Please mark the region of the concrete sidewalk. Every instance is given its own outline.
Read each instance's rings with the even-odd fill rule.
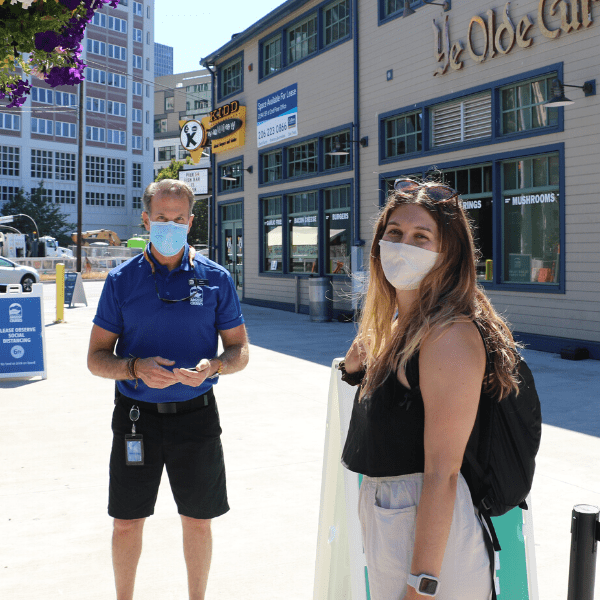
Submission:
[[[330,366],[333,359],[344,354],[355,332],[350,323],[311,323],[308,316],[242,305],[251,341],[251,359],[246,371],[222,378],[216,389],[223,430],[231,511],[213,523],[214,553],[206,600],[308,600],[312,599]],[[109,545],[112,523],[106,512],[113,382],[93,377],[86,369],[87,344],[102,282],[85,282],[89,306],[65,310],[66,323],[54,325],[54,286],[44,285],[48,379],[44,381],[0,381],[0,402],[3,421],[0,449],[0,598],[34,600],[61,598],[72,600],[115,598]],[[533,508],[540,600],[566,599],[569,559],[571,509],[576,503],[600,504],[600,390],[600,361],[568,362],[550,354],[526,351],[542,400],[545,423],[533,495]],[[155,515],[147,521],[135,598],[183,600],[188,597],[179,521],[166,479],[160,491]]]

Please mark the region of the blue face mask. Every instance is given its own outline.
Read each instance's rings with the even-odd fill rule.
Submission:
[[[170,257],[176,255],[184,246],[187,239],[188,224],[179,224],[172,221],[168,222],[156,222],[150,221],[150,240],[154,248],[162,255],[166,257]]]

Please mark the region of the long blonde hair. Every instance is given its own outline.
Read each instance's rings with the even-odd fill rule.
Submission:
[[[373,241],[371,246],[369,284],[364,300],[359,325],[358,338],[365,349],[367,373],[360,398],[367,396],[387,378],[391,372],[405,369],[407,362],[419,349],[424,339],[433,328],[439,330],[459,321],[477,321],[484,337],[490,361],[484,388],[500,401],[514,389],[518,391],[516,368],[519,358],[518,350],[507,323],[495,310],[476,280],[476,261],[478,254],[474,244],[471,223],[458,200],[434,201],[427,195],[427,187],[423,186],[413,193],[391,191],[375,225]],[[382,238],[392,212],[399,207],[414,203],[427,210],[437,224],[440,244],[440,257],[431,271],[425,276],[418,289],[418,299],[407,314],[398,314],[394,325],[397,309],[396,290],[386,279],[381,265],[379,242]]]

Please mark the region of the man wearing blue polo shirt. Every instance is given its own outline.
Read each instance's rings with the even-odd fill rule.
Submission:
[[[185,241],[192,223],[193,191],[177,179],[149,184],[144,193],[143,220],[151,240],[144,252],[112,270],[106,280],[92,328],[87,365],[94,375],[116,380],[115,407],[112,420],[113,442],[110,462],[109,515],[114,518],[113,541],[113,561],[117,600],[130,600],[133,595],[136,570],[140,556],[145,518],[153,514],[162,471],[165,466],[181,520],[190,600],[203,600],[211,561],[211,519],[228,511],[220,422],[212,388],[220,376],[244,369],[248,361],[248,342],[241,309],[233,282],[227,270],[195,252]],[[224,351],[217,357],[219,336]]]

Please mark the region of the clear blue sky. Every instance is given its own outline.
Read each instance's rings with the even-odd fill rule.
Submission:
[[[284,0],[217,0],[210,2],[206,0],[155,0],[155,42],[174,47],[174,74],[200,69],[199,60],[228,42],[233,34],[241,32],[283,3]]]

